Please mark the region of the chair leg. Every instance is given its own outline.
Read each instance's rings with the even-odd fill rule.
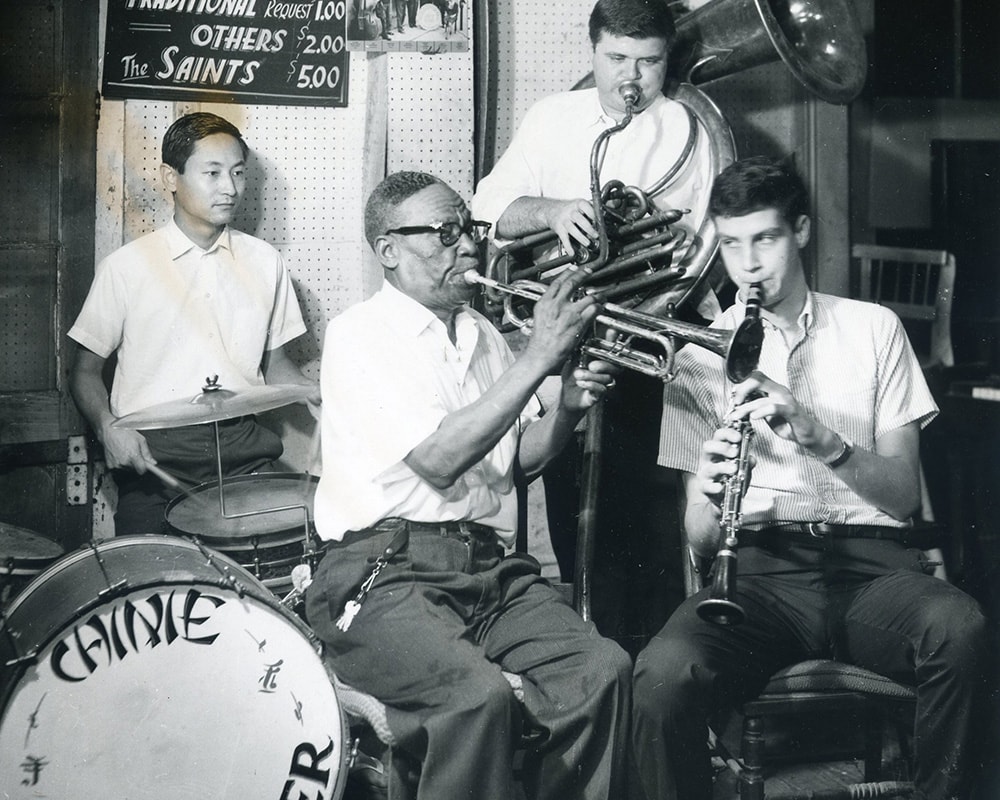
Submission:
[[[764,800],[764,752],[763,721],[761,717],[753,716],[744,716],[741,748],[741,759],[743,763],[744,770],[740,777],[739,791],[741,800]]]
[[[872,707],[865,712],[864,731],[865,746],[864,751],[864,773],[866,782],[874,782],[880,780],[881,776],[883,743],[883,724],[882,715],[879,709]]]

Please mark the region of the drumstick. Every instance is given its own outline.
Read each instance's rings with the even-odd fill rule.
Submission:
[[[195,497],[195,494],[182,485],[176,478],[155,464],[151,464],[147,463],[146,467],[148,471],[157,477],[168,486],[180,492],[188,497]]]

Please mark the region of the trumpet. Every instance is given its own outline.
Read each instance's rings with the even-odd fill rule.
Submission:
[[[742,516],[742,501],[749,484],[750,448],[754,433],[751,421],[745,417],[731,423],[731,427],[739,432],[739,447],[736,459],[736,472],[725,481],[720,522],[720,541],[715,559],[713,580],[709,597],[698,604],[696,610],[701,619],[720,625],[733,626],[742,623],[746,615],[742,607],[734,600],[736,589],[738,537]],[[748,289],[746,320],[752,318],[759,320],[761,299],[759,286],[755,284]]]
[[[763,328],[758,316],[747,315],[735,330],[714,329],[648,314],[611,303],[605,303],[594,321],[617,335],[613,338],[593,336],[585,340],[581,346],[581,353],[667,382],[673,379],[674,357],[678,347],[677,340],[698,345],[723,357],[727,376],[735,383],[747,378],[757,365],[763,340]],[[530,320],[517,316],[511,299],[520,298],[534,302],[542,296],[548,288],[546,284],[524,280],[506,284],[471,271],[465,273],[466,282],[482,285],[505,295],[505,316],[517,327],[530,333]],[[648,352],[635,346],[637,341],[651,345],[654,352]]]

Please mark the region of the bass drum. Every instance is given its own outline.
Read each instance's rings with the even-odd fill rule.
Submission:
[[[127,536],[91,544],[53,563],[19,594],[0,622],[0,777],[0,796],[7,798],[127,798],[137,800],[318,798],[338,800],[343,796],[350,757],[345,717],[310,630],[251,575],[227,557],[175,536]]]

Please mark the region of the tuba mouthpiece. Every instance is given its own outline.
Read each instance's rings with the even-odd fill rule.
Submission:
[[[619,93],[626,106],[634,106],[639,102],[642,93],[641,89],[637,83],[630,81],[622,84],[619,88]]]

